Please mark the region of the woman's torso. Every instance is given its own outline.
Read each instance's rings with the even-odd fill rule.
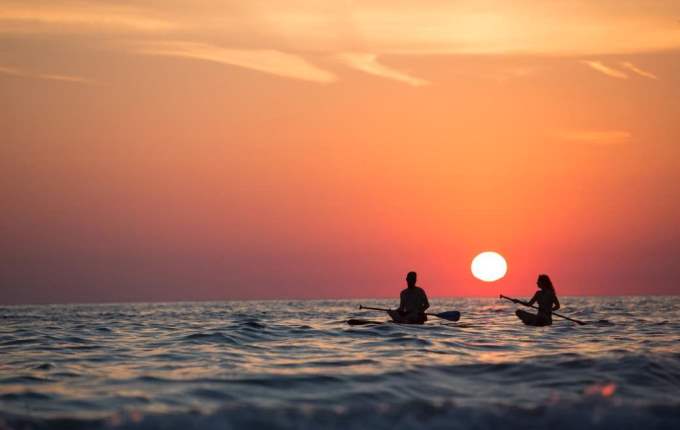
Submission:
[[[547,317],[551,318],[552,310],[553,305],[555,300],[555,296],[554,292],[547,290],[541,290],[536,293],[536,300],[538,304],[539,309],[539,313]]]

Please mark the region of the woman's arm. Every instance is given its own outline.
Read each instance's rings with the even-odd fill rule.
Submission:
[[[552,308],[552,311],[555,311],[560,309],[560,304],[558,299],[556,295],[555,294],[554,303],[554,304]]]
[[[529,302],[521,302],[524,304],[528,306],[532,306],[537,300],[538,292],[536,292],[532,298],[531,298]]]

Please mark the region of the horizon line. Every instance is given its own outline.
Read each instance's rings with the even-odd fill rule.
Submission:
[[[394,300],[398,301],[398,297],[358,297],[356,298],[271,298],[249,299],[213,299],[199,300],[183,299],[171,301],[111,301],[91,302],[87,301],[79,302],[59,302],[37,303],[0,303],[0,307],[37,306],[62,306],[85,305],[115,305],[138,304],[167,304],[190,303],[212,303],[245,302],[280,301],[294,301],[298,302],[311,301],[348,301],[371,300]],[[559,295],[563,297],[588,298],[588,297],[609,298],[655,297],[680,297],[680,293],[649,293],[647,294],[632,294],[610,295],[605,294],[571,295]],[[437,299],[480,299],[499,298],[495,295],[479,296],[464,296],[429,296],[430,300]]]

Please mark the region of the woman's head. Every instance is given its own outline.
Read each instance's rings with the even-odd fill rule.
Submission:
[[[540,274],[537,279],[537,283],[538,287],[544,290],[546,289],[554,291],[554,287],[550,278],[547,274]]]

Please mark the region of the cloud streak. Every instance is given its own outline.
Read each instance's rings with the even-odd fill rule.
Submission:
[[[14,67],[0,66],[0,74],[24,78],[28,78],[37,79],[57,81],[72,83],[92,85],[96,83],[94,80],[80,76],[72,75],[41,73],[36,73],[30,72]]]
[[[172,1],[150,0],[129,0],[122,2],[111,0],[80,1],[76,0],[0,0],[0,35],[25,37],[33,35],[54,37],[53,42],[81,47],[90,40],[98,48],[105,37],[107,46],[154,41],[168,44],[147,49],[150,53],[219,62],[288,78],[324,83],[338,80],[334,74],[308,62],[304,53],[311,52],[325,58],[334,58],[348,67],[365,73],[415,86],[428,85],[428,81],[381,63],[380,59],[392,54],[419,56],[432,54],[457,55],[531,55],[565,58],[569,61],[609,54],[627,54],[680,49],[680,28],[669,16],[680,14],[680,2],[665,2],[652,8],[644,6],[644,2],[632,3],[623,9],[616,0],[559,2],[519,1],[511,4],[500,0],[444,2],[433,0],[416,3],[399,0],[373,0],[369,2],[341,2],[310,0],[277,1],[273,0]],[[619,80],[637,76],[658,80],[656,75],[628,62],[618,63],[614,68],[599,61],[583,61],[590,69]],[[503,74],[499,80],[521,75]],[[19,62],[8,56],[7,62]]]
[[[110,31],[171,32],[176,39],[199,41],[218,40],[236,47],[266,47],[283,51],[312,51],[330,54],[345,52],[369,52],[379,54],[515,54],[560,55],[572,57],[649,52],[680,49],[680,28],[670,16],[680,15],[680,4],[670,1],[648,8],[643,1],[624,8],[615,0],[555,2],[525,1],[516,2],[460,0],[456,2],[428,1],[417,3],[403,1],[339,2],[312,0],[277,1],[258,0],[250,2],[235,0],[211,1],[140,1],[140,6],[120,5],[110,0],[106,3],[60,0],[5,1],[0,11],[0,33],[80,32],[97,33]]]
[[[179,23],[170,20],[153,17],[152,11],[122,6],[115,6],[99,5],[92,3],[74,3],[60,4],[56,2],[52,4],[42,4],[38,7],[19,4],[12,4],[4,5],[0,10],[0,33],[71,33],[75,32],[94,33],[117,31],[149,32],[170,31],[180,27]]]
[[[592,69],[605,75],[613,78],[622,79],[628,79],[628,75],[621,71],[610,67],[605,65],[599,61],[583,60],[580,62],[586,65]]]
[[[614,145],[628,143],[633,136],[630,132],[623,130],[573,130],[571,131],[563,131],[556,133],[556,137],[562,140],[585,144]]]
[[[282,77],[324,84],[330,83],[337,80],[335,75],[310,63],[300,56],[269,49],[256,50],[230,49],[208,44],[182,41],[175,42],[159,42],[141,43],[136,45],[135,52],[150,55],[168,56],[208,61],[249,69]]]
[[[429,85],[428,81],[413,76],[401,71],[389,67],[379,62],[376,54],[364,53],[342,53],[334,57],[343,64],[351,68],[373,75],[405,83],[416,87],[420,86]]]
[[[623,62],[622,61],[621,66],[640,76],[655,80],[658,80],[658,77],[654,74],[650,72],[641,69],[632,63],[630,62]]]

